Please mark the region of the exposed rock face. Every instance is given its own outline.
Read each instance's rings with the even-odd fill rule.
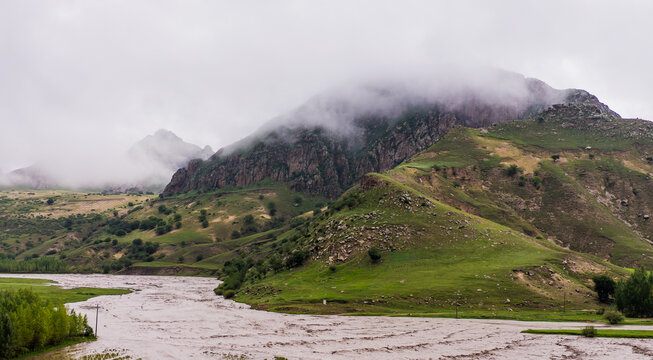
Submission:
[[[529,118],[558,103],[599,101],[593,96],[580,90],[555,90],[538,80],[522,78],[523,94],[498,96],[490,100],[472,90],[465,90],[437,98],[409,98],[377,90],[373,95],[381,97],[379,101],[366,101],[382,108],[393,108],[395,111],[377,111],[373,109],[350,111],[356,104],[318,99],[317,105],[310,102],[286,118],[280,126],[267,126],[268,130],[218,152],[206,161],[193,161],[175,173],[162,194],[167,195],[194,190],[221,188],[227,186],[249,186],[268,178],[274,181],[288,183],[293,190],[335,198],[361,178],[365,173],[387,171],[436,142],[454,126],[484,127],[499,122]],[[328,119],[336,119],[322,126],[316,113],[330,112]],[[389,106],[382,101],[393,102],[397,106]],[[341,124],[340,128],[334,128],[332,123]],[[341,120],[349,116],[349,121]]]

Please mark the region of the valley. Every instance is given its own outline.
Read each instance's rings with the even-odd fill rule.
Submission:
[[[98,340],[74,346],[66,351],[76,359],[88,354],[118,354],[114,358],[128,356],[147,359],[213,358],[238,359],[272,359],[276,357],[292,359],[382,359],[415,358],[468,359],[480,358],[524,359],[557,358],[584,356],[596,359],[645,359],[653,355],[653,348],[649,339],[587,338],[576,336],[544,335],[520,333],[527,329],[581,329],[586,323],[531,322],[478,319],[452,319],[442,318],[323,316],[282,314],[253,310],[246,306],[214,295],[212,289],[219,283],[215,279],[191,277],[132,276],[109,275],[17,275],[23,277],[36,278],[41,277],[57,281],[63,287],[95,286],[131,289],[131,294],[119,296],[102,296],[69,305],[73,309],[87,315],[94,326],[95,306],[100,307]],[[619,329],[651,329],[651,326],[623,326]],[[602,331],[615,327],[596,325]]]

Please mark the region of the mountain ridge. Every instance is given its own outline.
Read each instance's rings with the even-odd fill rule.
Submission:
[[[206,161],[192,161],[185,167],[177,170],[163,192],[164,196],[194,190],[207,190],[233,186],[249,186],[268,178],[274,181],[288,182],[293,190],[335,198],[368,172],[385,172],[434,143],[455,125],[481,127],[504,121],[530,118],[558,102],[569,103],[593,103],[608,114],[619,116],[583,89],[555,90],[539,80],[520,77],[520,85],[528,92],[524,95],[495,94],[497,103],[492,103],[473,89],[463,89],[434,98],[423,95],[419,97],[410,92],[391,95],[376,89],[352,100],[330,99],[326,96],[316,98],[289,115],[273,121],[251,136],[220,150]],[[381,103],[382,110],[355,108]],[[359,99],[367,105],[356,105]]]

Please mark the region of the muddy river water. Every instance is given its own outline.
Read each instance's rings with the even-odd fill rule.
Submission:
[[[278,356],[294,359],[572,359],[653,359],[653,340],[596,338],[521,334],[521,330],[532,328],[578,328],[586,325],[581,323],[523,322],[516,321],[413,318],[290,315],[253,310],[244,305],[214,295],[212,290],[219,282],[211,278],[100,275],[10,275],[0,276],[40,278],[55,280],[63,287],[97,287],[126,288],[134,290],[131,294],[116,296],[102,296],[68,306],[88,315],[90,325],[95,327],[95,306],[99,305],[98,341],[76,346],[75,353],[94,353],[115,349],[136,358],[151,359],[273,359]],[[632,328],[653,329],[649,326]]]

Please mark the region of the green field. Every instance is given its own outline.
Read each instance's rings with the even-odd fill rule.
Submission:
[[[22,288],[29,288],[40,295],[44,299],[54,302],[61,301],[65,303],[80,302],[97,296],[108,295],[118,295],[127,294],[131,292],[130,290],[118,289],[96,288],[83,288],[63,289],[57,286],[55,281],[40,279],[8,278],[0,278],[0,290],[16,290]]]
[[[629,330],[607,329],[597,329],[595,337],[622,338],[643,338],[648,339],[653,338],[653,330]],[[556,335],[569,335],[582,336],[582,330],[578,329],[529,329],[522,331],[522,333]]]

